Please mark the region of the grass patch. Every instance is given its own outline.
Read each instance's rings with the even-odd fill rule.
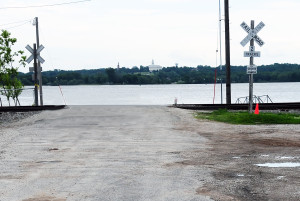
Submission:
[[[249,112],[232,112],[228,111],[225,109],[219,109],[221,110],[214,111],[211,113],[202,113],[200,112],[196,113],[196,118],[201,119],[205,119],[222,122],[233,124],[253,125],[260,124],[300,124],[300,115],[296,114],[284,113],[260,113],[259,115],[251,114],[247,113]]]

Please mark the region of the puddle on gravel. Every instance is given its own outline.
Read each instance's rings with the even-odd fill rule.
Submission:
[[[275,158],[282,159],[295,159],[295,157],[285,156],[281,156],[283,157],[277,157]]]
[[[282,168],[287,168],[300,167],[300,163],[284,162],[286,163],[272,163],[256,164],[256,165],[260,167],[267,167]]]

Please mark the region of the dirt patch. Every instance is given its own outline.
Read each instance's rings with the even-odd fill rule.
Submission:
[[[66,201],[66,199],[64,198],[57,198],[49,196],[41,196],[43,197],[39,197],[31,198],[23,200],[24,201]]]
[[[273,168],[259,167],[255,164],[267,163],[294,162],[299,162],[300,142],[300,125],[266,125],[252,126],[232,125],[202,120],[197,120],[198,124],[197,126],[182,125],[179,129],[187,130],[195,132],[207,139],[207,149],[196,150],[180,154],[185,157],[185,160],[167,165],[172,166],[194,166],[205,167],[210,170],[214,180],[206,182],[204,187],[200,187],[194,191],[198,194],[208,196],[215,200],[241,200],[245,201],[262,200],[285,200],[298,201],[300,196],[300,184],[299,182],[300,168]]]
[[[211,197],[213,195],[214,195],[214,199],[216,200],[229,201],[237,201],[237,199],[233,197],[221,194],[220,193],[216,191],[212,191],[205,187],[201,187],[201,188],[196,189],[196,193],[200,195],[203,195]]]
[[[163,166],[169,167],[173,167],[184,166],[191,166],[200,165],[199,162],[200,161],[196,161],[184,160],[185,161],[181,161],[173,163],[168,163]]]
[[[281,147],[300,147],[300,141],[294,141],[282,138],[273,138],[269,139],[254,139],[250,140],[250,143],[257,144],[264,146],[268,146]]]

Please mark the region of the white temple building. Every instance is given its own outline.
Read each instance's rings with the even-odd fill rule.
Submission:
[[[162,69],[162,66],[158,65],[156,65],[154,64],[154,60],[152,60],[152,64],[147,67],[149,67],[149,71],[151,72],[156,71],[158,71]]]

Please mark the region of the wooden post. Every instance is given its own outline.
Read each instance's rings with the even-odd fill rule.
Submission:
[[[226,104],[231,104],[231,78],[230,55],[230,38],[229,21],[229,5],[228,0],[225,0],[224,4],[225,10],[225,46],[226,64]]]
[[[40,105],[43,106],[43,97],[42,82],[42,78],[41,65],[39,60],[37,64],[38,66],[38,78],[39,82],[40,98]],[[39,41],[39,34],[38,21],[38,17],[35,17],[36,34],[37,49],[40,46]]]

